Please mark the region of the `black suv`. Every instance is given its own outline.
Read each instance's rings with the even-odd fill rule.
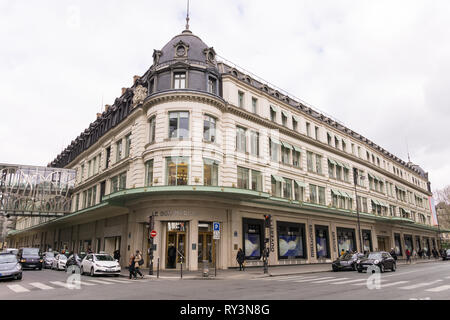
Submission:
[[[43,259],[40,252],[39,248],[20,248],[18,254],[18,258],[19,262],[22,266],[23,269],[27,268],[36,269],[42,270],[43,264]]]

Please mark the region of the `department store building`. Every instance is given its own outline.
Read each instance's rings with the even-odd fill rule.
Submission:
[[[138,250],[148,253],[150,238],[149,216],[154,218],[154,264],[159,258],[161,269],[184,268],[197,271],[205,259],[223,269],[237,266],[235,257],[239,248],[244,249],[248,265],[262,265],[262,250],[268,238],[269,265],[305,264],[331,262],[342,251],[370,251],[395,249],[404,258],[406,249],[437,249],[437,229],[432,224],[430,202],[431,192],[427,174],[418,166],[400,159],[368,139],[248,73],[216,56],[216,51],[187,29],[174,37],[160,50],[154,50],[152,66],[141,76],[134,76],[132,87],[122,89],[122,94],[97,117],[49,166],[76,170],[77,176],[73,196],[72,213],[43,223],[37,218],[18,218],[17,229],[9,233],[9,244],[16,247],[33,246],[43,249],[85,251],[90,247],[93,251],[121,252],[121,263],[125,265],[131,253]],[[220,240],[214,240],[213,222],[220,222]],[[271,227],[265,229],[264,215],[271,215]],[[361,242],[358,235],[357,208],[360,216]],[[148,266],[148,254],[144,256]]]

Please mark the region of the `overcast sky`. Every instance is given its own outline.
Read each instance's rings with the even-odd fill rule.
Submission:
[[[406,161],[408,145],[411,161],[428,171],[433,191],[450,183],[450,1],[317,0],[226,0],[191,0],[190,29],[220,55],[338,119],[346,125]],[[96,113],[103,111],[103,104],[112,104],[121,93],[121,88],[132,86],[132,75],[141,75],[151,66],[153,49],[160,49],[174,36],[182,31],[185,25],[186,0],[154,1],[89,1],[73,0],[35,1],[0,0],[0,162],[40,165],[47,165],[96,118]]]

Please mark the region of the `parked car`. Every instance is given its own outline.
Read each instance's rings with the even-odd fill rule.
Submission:
[[[61,270],[65,270],[67,261],[67,258],[65,254],[58,254],[55,258],[52,265],[52,269]]]
[[[55,258],[55,253],[53,252],[45,252],[43,256],[43,268],[52,268],[53,262]]]
[[[88,273],[92,276],[94,276],[97,274],[112,274],[116,276],[120,275],[121,268],[119,264],[111,255],[107,254],[89,254],[82,260],[81,267],[81,274]]]
[[[9,279],[11,278],[17,280],[21,280],[22,278],[22,267],[18,260],[16,255],[12,253],[0,253],[0,279]]]
[[[386,269],[390,269],[392,271],[396,272],[396,264],[395,259],[387,252],[382,251],[378,252],[372,252],[362,258],[357,260],[357,267],[358,273],[368,269],[371,266],[377,266],[380,270],[380,272],[384,272]]]
[[[332,264],[332,269],[333,271],[337,271],[341,270],[348,269],[356,271],[356,264],[357,260],[363,258],[365,254],[361,253],[346,253],[346,254],[336,259]]]
[[[443,257],[442,255],[443,260],[450,260],[450,249],[445,250],[443,252]]]
[[[42,256],[41,256],[39,248],[20,248],[17,256],[22,267],[22,269],[29,268],[42,270],[43,262]]]
[[[19,250],[15,248],[6,248],[2,251],[5,253],[11,253],[17,256]]]

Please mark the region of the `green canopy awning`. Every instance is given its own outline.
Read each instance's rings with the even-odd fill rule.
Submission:
[[[331,192],[336,195],[339,196],[341,196],[341,193],[337,190],[331,189]]]
[[[270,105],[270,109],[274,112],[277,112],[278,109],[276,109],[278,108],[272,105]]]
[[[270,139],[273,143],[278,144],[280,144],[280,141],[275,138],[270,137]]]
[[[368,173],[368,176],[375,180],[377,178],[375,176],[370,173]]]
[[[349,170],[350,170],[350,168],[347,164],[343,163],[342,162],[343,167]]]
[[[396,184],[396,188],[404,192],[406,192],[406,189],[403,188],[397,185]]]
[[[378,200],[372,199],[371,200],[372,202],[377,205],[381,205]]]
[[[337,165],[337,162],[331,159],[328,159],[329,162],[334,165]]]
[[[289,116],[287,112],[282,110],[283,111],[281,111],[283,115],[287,118]]]
[[[295,121],[298,122],[299,122],[298,117],[297,117],[294,115],[292,116]]]
[[[275,180],[278,182],[279,182],[283,183],[284,181],[285,180],[281,177],[276,175],[272,175],[272,176],[274,179]]]
[[[289,143],[281,141],[281,144],[285,147],[289,149],[292,149],[292,147]]]
[[[353,196],[350,194],[346,192],[345,193],[346,195],[349,199],[353,199]]]
[[[293,147],[295,151],[300,152],[301,152],[301,149],[298,147],[294,145]]]
[[[294,180],[296,184],[300,187],[302,187],[306,188],[307,186],[307,184],[301,181],[295,180]]]

